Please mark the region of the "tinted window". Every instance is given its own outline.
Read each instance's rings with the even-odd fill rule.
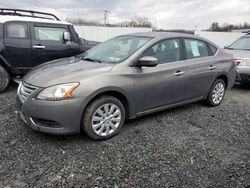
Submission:
[[[59,41],[63,41],[63,33],[68,31],[64,28],[59,28],[43,27],[35,27],[35,36],[36,40]]]
[[[27,38],[27,24],[23,23],[8,23],[7,26],[7,37],[10,38]]]
[[[169,40],[165,40],[158,43],[144,52],[143,56],[152,56],[158,59],[158,62],[159,64],[172,62],[179,61],[180,61],[180,40],[178,39],[167,39]]]
[[[186,49],[187,59],[192,59],[196,58],[205,57],[209,56],[208,49],[208,48],[205,42],[203,41],[192,39],[186,39],[184,40]]]

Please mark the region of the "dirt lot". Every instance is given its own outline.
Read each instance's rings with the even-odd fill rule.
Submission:
[[[188,105],[132,120],[127,121],[119,135],[107,141],[95,142],[83,135],[65,136],[54,136],[38,133],[31,130],[18,120],[14,107],[16,86],[12,86],[6,93],[0,95],[0,183],[0,187],[87,187],[188,187],[238,187],[243,188],[250,187],[250,86],[241,87],[237,86],[232,90],[228,92],[222,105],[215,108],[210,108],[200,103]]]

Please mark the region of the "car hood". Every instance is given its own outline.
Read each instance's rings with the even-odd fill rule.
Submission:
[[[250,51],[248,50],[225,50],[227,53],[232,54],[235,58],[240,59],[249,58],[250,60]]]
[[[63,83],[76,82],[78,82],[92,76],[106,72],[110,71],[114,65],[113,64],[103,63],[99,63],[81,60],[78,58],[70,57],[72,58],[67,58],[51,61],[47,63],[41,65],[37,67],[31,71],[24,77],[23,81],[29,84],[40,87],[46,87]]]

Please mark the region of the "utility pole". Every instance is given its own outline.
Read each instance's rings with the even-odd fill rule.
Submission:
[[[108,14],[111,12],[107,10],[102,11],[104,12],[104,26],[106,26],[108,18]]]

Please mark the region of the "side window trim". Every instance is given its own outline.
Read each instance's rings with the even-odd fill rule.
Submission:
[[[23,40],[29,40],[30,38],[30,36],[29,23],[24,21],[7,21],[9,22],[5,22],[4,25],[4,30],[3,35],[4,33],[4,39],[8,39]],[[25,29],[26,29],[25,32],[25,37],[21,38],[22,37],[8,37],[7,29],[8,25],[10,25],[11,24],[22,24],[26,26]]]

